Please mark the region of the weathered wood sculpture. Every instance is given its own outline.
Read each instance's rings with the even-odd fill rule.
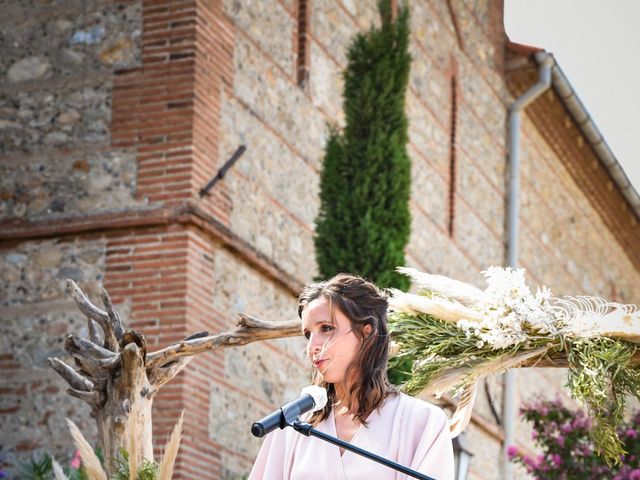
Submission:
[[[296,321],[277,323],[268,322],[243,314],[234,330],[210,336],[204,331],[155,352],[148,352],[144,335],[131,329],[125,329],[106,291],[102,291],[102,300],[105,310],[94,305],[74,282],[69,279],[68,287],[80,311],[87,317],[89,339],[70,334],[65,341],[65,350],[74,357],[75,369],[57,358],[49,358],[49,365],[69,384],[68,393],[85,401],[91,408],[91,412],[96,421],[101,445],[106,460],[118,454],[120,448],[127,445],[134,429],[136,438],[137,452],[128,452],[142,458],[153,459],[151,415],[153,400],[159,389],[177,375],[189,362],[193,355],[223,347],[243,345],[260,340],[301,335],[300,323]],[[111,475],[110,462],[105,462],[107,474]],[[134,406],[137,414],[130,419]]]

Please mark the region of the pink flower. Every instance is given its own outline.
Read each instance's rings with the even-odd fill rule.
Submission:
[[[567,433],[571,432],[573,428],[570,423],[565,423],[561,425],[560,429],[562,433]]]
[[[551,457],[551,459],[555,466],[558,467],[562,464],[562,459],[559,454],[552,454]]]
[[[517,456],[518,452],[518,448],[516,446],[512,445],[511,445],[507,447],[507,451],[506,452],[509,459],[512,459]]]
[[[625,435],[629,438],[635,439],[638,435],[636,431],[634,429],[630,428],[626,430]]]
[[[564,447],[565,445],[565,440],[564,436],[560,435],[558,435],[558,436],[556,439],[557,444],[561,447]]]
[[[70,463],[70,466],[74,469],[78,469],[81,467],[82,459],[81,461],[80,451],[78,450],[77,449]]]

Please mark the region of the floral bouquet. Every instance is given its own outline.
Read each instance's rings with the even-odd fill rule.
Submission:
[[[390,327],[398,352],[394,361],[401,363],[410,357],[413,364],[410,380],[403,387],[411,395],[426,389],[437,395],[448,392],[462,395],[459,409],[451,420],[452,432],[455,436],[465,427],[470,418],[477,381],[482,378],[515,367],[543,365],[568,367],[568,386],[573,396],[585,405],[595,421],[591,434],[599,451],[612,463],[619,462],[624,451],[615,428],[622,423],[626,397],[629,393],[640,399],[640,367],[635,356],[640,343],[640,312],[635,306],[616,303],[593,297],[553,297],[549,289],[543,288],[532,293],[526,284],[523,269],[492,267],[484,272],[488,287],[484,290],[446,277],[426,274],[410,268],[399,268],[401,272],[410,276],[419,287],[418,295],[392,290],[390,305]]]

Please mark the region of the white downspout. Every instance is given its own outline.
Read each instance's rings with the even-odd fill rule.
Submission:
[[[519,146],[520,136],[521,113],[526,107],[551,86],[551,72],[554,61],[550,54],[540,51],[535,54],[539,65],[539,81],[516,100],[509,111],[508,149],[510,172],[510,176],[508,196],[508,229],[507,260],[508,266],[515,269],[518,265],[519,247],[519,232],[520,150]],[[503,413],[502,417],[504,440],[502,452],[503,474],[503,480],[511,480],[513,476],[513,464],[509,460],[506,453],[507,447],[515,443],[516,401],[516,373],[513,369],[506,372],[503,376],[504,381],[503,398]]]

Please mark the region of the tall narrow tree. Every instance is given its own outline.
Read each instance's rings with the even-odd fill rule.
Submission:
[[[384,0],[379,3],[382,25],[357,35],[348,50],[348,65],[344,73],[345,84],[343,97],[346,125],[342,133],[332,127],[325,151],[320,190],[321,207],[316,222],[316,253],[321,277],[327,278],[341,271],[363,275],[383,287],[391,286],[404,289],[409,285],[407,277],[398,274],[394,268],[405,264],[404,249],[410,236],[410,160],[407,153],[408,123],[405,113],[405,96],[409,75],[411,58],[409,52],[409,13],[407,7],[400,8],[394,19],[390,0]]]

